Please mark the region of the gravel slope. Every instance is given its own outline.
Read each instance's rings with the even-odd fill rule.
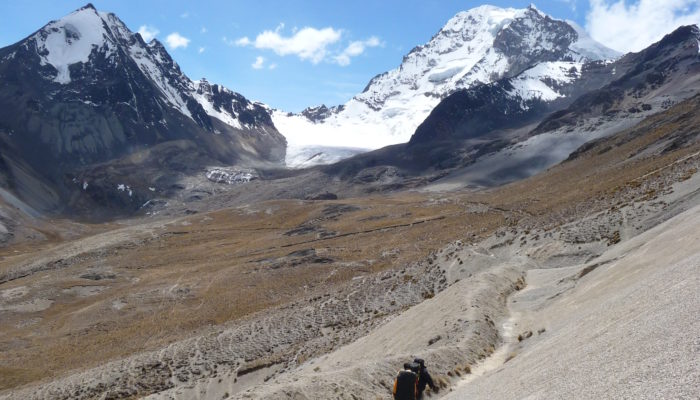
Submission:
[[[510,345],[508,353],[511,360],[481,377],[457,386],[447,398],[452,399],[535,399],[566,398],[589,399],[612,398],[656,399],[665,398],[696,398],[700,390],[700,341],[697,334],[700,330],[700,246],[700,231],[696,228],[700,222],[700,206],[694,208],[612,249],[587,266],[558,270],[531,269],[527,276],[528,288],[511,299],[510,308],[520,316],[515,328],[520,333],[533,332],[533,336]]]

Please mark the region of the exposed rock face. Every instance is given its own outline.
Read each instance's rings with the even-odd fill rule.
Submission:
[[[594,62],[585,64],[573,62],[546,62],[538,65],[514,77],[501,79],[493,83],[455,92],[439,103],[424,122],[419,126],[409,142],[411,145],[441,141],[472,139],[484,136],[498,129],[507,129],[521,127],[541,118],[549,112],[562,108],[569,104],[578,96],[588,90],[597,88],[613,79],[610,66],[600,62]]]
[[[205,79],[195,82],[196,92],[199,101],[205,108],[209,114],[218,118],[234,127],[251,126],[273,126],[271,118],[268,109],[260,103],[252,102],[241,95],[217,84],[211,84]]]
[[[345,108],[342,105],[330,107],[323,105],[315,107],[309,107],[305,109],[300,113],[311,122],[321,122],[332,115],[336,113],[340,112]]]
[[[532,66],[534,62],[559,61],[580,61],[583,57],[570,48],[578,41],[579,35],[573,27],[566,22],[559,20],[555,20],[533,8],[528,8],[522,18],[516,19],[506,27],[499,31],[492,46],[508,58],[507,70],[514,75]]]
[[[98,185],[90,184],[91,166],[130,156],[129,164],[143,164],[144,160],[155,159],[157,168],[185,171],[201,168],[202,164],[240,164],[281,163],[284,158],[286,141],[277,131],[266,108],[218,85],[210,85],[205,81],[193,82],[184,74],[157,39],[146,44],[139,34],[131,32],[114,14],[103,13],[88,5],[44,27],[20,42],[0,50],[0,140],[3,160],[6,164],[10,189],[17,191],[22,199],[45,211],[58,211],[75,201],[75,194],[87,190],[99,190]],[[174,163],[168,154],[158,154],[158,145],[178,142],[181,146],[197,148],[190,161],[178,154]],[[32,196],[40,186],[47,188],[53,195]],[[36,182],[28,183],[28,175]],[[88,188],[82,187],[87,178]]]

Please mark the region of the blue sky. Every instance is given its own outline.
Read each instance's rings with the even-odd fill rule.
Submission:
[[[165,43],[173,57],[187,75],[194,79],[205,77],[211,82],[222,84],[248,97],[288,111],[299,111],[308,106],[324,103],[328,105],[342,104],[360,91],[374,75],[399,66],[402,58],[412,47],[426,42],[457,12],[481,5],[484,1],[422,0],[342,1],[205,1],[195,2],[180,0],[95,0],[97,10],[115,12],[133,32],[143,28]],[[539,9],[557,18],[574,20],[592,32],[594,37],[614,48],[624,51],[636,40],[638,47],[650,43],[682,22],[698,20],[700,0],[641,0],[624,2],[615,0],[550,0],[535,3]],[[3,0],[0,4],[0,47],[19,41],[53,19],[57,19],[86,4],[86,0]],[[490,0],[489,5],[522,8],[528,6],[530,1],[508,1]],[[633,29],[634,21],[642,21],[655,28]],[[665,19],[658,19],[665,12]]]

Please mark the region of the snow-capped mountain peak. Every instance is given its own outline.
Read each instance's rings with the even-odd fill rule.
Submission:
[[[503,8],[485,5],[455,14],[426,44],[415,47],[404,57],[399,67],[374,77],[363,91],[334,112],[312,120],[305,115],[289,115],[280,111],[274,114],[275,125],[295,148],[306,145],[376,148],[407,141],[418,126],[441,100],[455,91],[493,82],[499,79],[513,77],[542,62],[560,62],[579,63],[616,57],[617,53],[592,40],[579,28],[565,21],[552,18],[540,11],[533,5],[524,9]]]
[[[74,83],[83,85],[85,80],[94,81],[94,71],[112,68],[124,70],[128,64],[135,65],[143,76],[154,86],[158,93],[157,100],[162,106],[171,107],[207,130],[219,133],[208,117],[214,117],[233,128],[246,130],[258,127],[273,125],[267,108],[252,103],[242,96],[219,85],[209,84],[206,80],[192,81],[181,70],[177,63],[171,58],[163,44],[155,38],[146,43],[140,34],[131,31],[115,14],[97,11],[91,3],[55,21],[52,21],[27,39],[24,43],[28,50],[33,49],[39,58],[45,78],[62,86]],[[134,98],[128,102],[133,108],[138,109]],[[126,76],[133,77],[132,72],[127,72]],[[92,103],[98,103],[92,99],[87,99]],[[156,124],[160,121],[149,121]],[[266,128],[260,131],[266,133]]]
[[[120,104],[128,104],[136,113],[135,120],[143,119],[149,127],[165,123],[158,110],[168,106],[208,131],[219,134],[222,129],[213,118],[236,130],[247,130],[258,126],[258,133],[265,134],[267,127],[277,128],[289,141],[289,151],[304,151],[305,146],[328,149],[334,147],[372,149],[408,140],[418,126],[441,100],[455,91],[493,82],[503,78],[512,78],[529,70],[529,74],[513,82],[513,94],[526,99],[534,97],[549,99],[564,96],[563,92],[547,89],[545,79],[531,75],[540,71],[532,67],[545,63],[555,63],[543,68],[564,71],[587,61],[611,58],[618,54],[591,40],[580,27],[568,22],[551,18],[533,6],[524,9],[502,8],[487,5],[456,13],[428,42],[413,49],[404,57],[398,67],[373,78],[362,92],[342,106],[310,108],[296,115],[270,110],[263,105],[249,101],[239,94],[204,80],[192,81],[183,72],[156,38],[146,44],[140,34],[132,32],[115,14],[99,12],[90,4],[60,19],[49,23],[22,43],[39,58],[40,74],[54,85],[73,88],[99,82],[115,73],[125,79],[137,79],[129,89],[156,95],[143,101],[136,95],[120,100]],[[104,93],[67,91],[66,96],[77,96],[86,104],[102,104]],[[144,101],[152,104],[149,110],[143,110]]]
[[[71,70],[80,63],[84,66],[104,60],[111,65],[117,65],[124,62],[123,56],[130,58],[138,67],[159,89],[165,101],[188,117],[197,120],[187,106],[187,94],[191,89],[191,83],[168,54],[164,46],[155,39],[146,44],[138,34],[131,32],[117,16],[111,13],[98,12],[91,3],[60,19],[49,23],[29,38],[34,40],[41,65],[51,65],[55,70],[53,81],[63,85],[70,84],[74,79]]]
[[[373,109],[381,108],[388,99],[418,93],[435,97],[443,97],[457,89],[491,82],[504,76],[513,76],[539,62],[552,61],[573,61],[578,62],[604,59],[617,54],[594,42],[583,32],[564,21],[553,19],[532,6],[525,9],[501,8],[486,5],[459,13],[449,20],[445,25],[427,44],[415,48],[404,58],[400,67],[375,79],[362,94],[355,96],[355,100],[363,102]]]
[[[0,49],[0,146],[13,151],[4,158],[6,179],[14,182],[11,188],[31,206],[43,210],[79,209],[92,211],[93,205],[136,211],[152,196],[150,187],[168,187],[183,176],[199,173],[205,168],[222,165],[244,167],[279,166],[284,160],[286,140],[274,127],[268,109],[218,85],[196,84],[186,76],[157,39],[146,43],[139,34],[131,31],[116,15],[97,11],[91,4],[47,24],[21,41]],[[129,196],[114,195],[115,187]]]
[[[103,49],[108,52],[113,50],[105,28],[105,22],[91,3],[58,20],[51,22],[34,35],[37,46],[37,50],[41,58],[42,65],[51,64],[57,71],[54,81],[65,85],[71,81],[69,66],[81,62],[87,62],[94,49]]]
[[[53,143],[52,151],[57,158],[66,157],[80,164],[102,161],[106,158],[121,155],[142,145],[148,146],[173,140],[191,140],[213,150],[208,154],[226,162],[282,161],[285,142],[272,123],[270,110],[247,100],[243,96],[217,85],[201,85],[188,78],[158,40],[144,41],[140,34],[131,31],[115,14],[97,11],[92,5],[88,5],[46,25],[20,42],[0,49],[0,81],[6,89],[0,99],[4,106],[5,125],[26,133],[27,138],[40,131],[41,140]],[[72,122],[58,124],[59,120]]]

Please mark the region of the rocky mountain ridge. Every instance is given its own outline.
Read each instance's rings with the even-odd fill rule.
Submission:
[[[204,80],[192,81],[185,75],[160,42],[155,39],[147,44],[139,34],[132,32],[115,14],[99,12],[90,4],[58,20],[51,22],[24,40],[0,50],[0,145],[4,174],[11,190],[34,208],[51,212],[73,207],[79,209],[93,203],[105,206],[125,177],[131,177],[134,195],[116,202],[119,208],[137,208],[150,197],[148,187],[158,187],[157,180],[176,181],[176,176],[164,177],[169,174],[198,172],[206,165],[265,165],[280,166],[284,159],[286,140],[276,129],[265,106],[248,100],[239,94]],[[137,175],[126,169],[125,165],[136,167]],[[94,171],[110,169],[108,174]]]

